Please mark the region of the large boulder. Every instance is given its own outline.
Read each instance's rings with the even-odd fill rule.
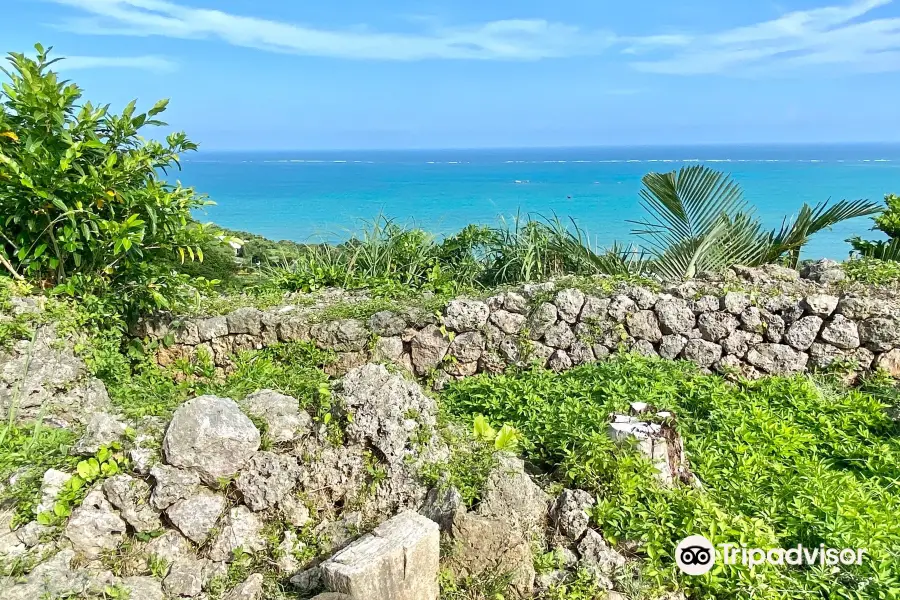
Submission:
[[[243,414],[234,400],[208,395],[189,400],[175,411],[163,441],[163,451],[167,463],[174,466],[194,470],[208,485],[217,485],[221,479],[230,479],[244,466],[260,446],[260,434],[250,419]]]
[[[353,600],[437,600],[439,595],[438,577],[440,553],[439,529],[436,523],[414,512],[404,512],[381,524],[371,533],[360,538],[327,560],[321,567],[322,578],[327,588],[333,592],[346,594]]]

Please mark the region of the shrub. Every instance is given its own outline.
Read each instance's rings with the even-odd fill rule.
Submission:
[[[887,240],[863,240],[858,236],[848,239],[856,253],[864,257],[894,261],[900,260],[900,196],[889,194],[885,196],[885,210],[879,215],[873,219],[874,223],[873,230],[882,231],[889,239]]]
[[[110,112],[108,106],[95,106],[89,102],[78,104],[83,91],[75,84],[59,80],[46,51],[38,44],[36,60],[14,52],[9,55],[10,70],[3,70],[10,79],[0,94],[0,244],[0,263],[15,277],[29,276],[72,295],[93,289],[112,293],[125,305],[147,307],[168,306],[187,278],[175,276],[162,259],[203,260],[202,244],[211,242],[215,231],[192,220],[189,211],[209,203],[191,189],[165,183],[158,174],[179,166],[179,154],[197,148],[183,133],[172,133],[164,143],[144,140],[139,134],[144,127],[166,125],[155,118],[166,109],[167,101],[160,101],[145,113],[136,113],[134,101],[119,116]]]
[[[529,459],[560,477],[565,483],[596,492],[599,500],[592,517],[609,541],[635,540],[648,563],[643,574],[663,587],[684,587],[692,598],[897,598],[900,593],[900,574],[896,569],[896,553],[900,547],[900,495],[896,483],[900,477],[900,425],[890,420],[880,399],[859,391],[835,390],[804,377],[771,378],[734,385],[717,376],[703,375],[689,364],[627,356],[557,374],[539,371],[490,378],[481,376],[453,383],[443,393],[448,410],[465,419],[481,413],[493,422],[516,425],[525,438],[523,446]],[[708,576],[683,578],[674,566],[674,549],[681,538],[700,533],[715,543],[734,542],[762,548],[816,546],[867,548],[870,558],[860,566],[842,567],[838,574],[822,568],[716,566]],[[694,471],[704,486],[700,489],[687,486],[665,489],[656,483],[649,463],[627,448],[612,445],[606,433],[610,413],[626,411],[634,399],[675,412]]]

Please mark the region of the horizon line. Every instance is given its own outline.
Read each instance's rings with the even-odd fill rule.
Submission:
[[[859,146],[890,146],[900,148],[900,141],[869,141],[855,142],[713,142],[680,144],[674,143],[610,144],[592,145],[476,146],[393,147],[354,148],[350,147],[334,148],[204,148],[201,142],[197,152],[209,151],[216,152],[408,152],[431,151],[496,151],[524,150],[613,149],[662,148],[752,147],[836,147]]]

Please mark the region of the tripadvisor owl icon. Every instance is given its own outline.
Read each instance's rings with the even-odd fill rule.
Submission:
[[[689,575],[702,575],[708,573],[712,568],[715,562],[716,551],[710,541],[704,537],[699,535],[692,535],[682,540],[676,548],[675,556],[676,562],[681,571]]]

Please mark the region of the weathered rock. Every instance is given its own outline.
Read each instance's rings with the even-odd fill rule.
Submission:
[[[558,372],[566,370],[572,367],[573,364],[571,359],[567,353],[563,350],[555,350],[550,356],[547,361],[547,367],[554,371]]]
[[[579,290],[570,288],[561,290],[555,295],[554,302],[561,319],[569,323],[574,323],[577,321],[585,302],[585,294]]]
[[[530,545],[526,539],[505,521],[487,518],[460,511],[454,517],[450,535],[453,551],[447,562],[448,567],[457,578],[474,577],[504,573],[508,574],[511,597],[520,599],[531,598],[535,575]]]
[[[705,295],[698,298],[694,298],[688,301],[689,308],[699,315],[699,314],[704,313],[714,312],[719,310],[720,302],[716,296],[709,295]]]
[[[896,378],[900,377],[900,349],[894,349],[879,356],[875,363],[876,368],[883,370],[888,373],[892,377]]]
[[[208,342],[215,338],[227,336],[229,332],[226,316],[218,316],[199,320],[196,323],[199,341],[202,342]]]
[[[826,318],[832,314],[838,305],[839,298],[830,295],[820,294],[815,294],[806,297],[801,301],[801,305],[808,313],[822,318]]]
[[[369,329],[376,335],[384,337],[399,336],[407,328],[407,321],[392,311],[380,311],[371,316],[367,323]]]
[[[723,296],[721,304],[722,310],[735,315],[739,315],[750,306],[751,301],[749,295],[743,292],[728,292]]]
[[[564,321],[560,322],[550,327],[546,332],[544,336],[544,343],[553,348],[564,350],[568,350],[576,340],[576,337],[568,323]]]
[[[610,303],[608,313],[611,318],[620,323],[624,322],[628,315],[636,312],[639,310],[637,305],[632,299],[625,295],[620,295],[622,294],[613,297]]]
[[[148,561],[152,559],[158,562],[164,562],[166,566],[165,571],[167,574],[169,567],[177,560],[184,557],[194,557],[194,552],[193,547],[189,541],[177,531],[173,529],[165,529],[163,533],[158,537],[153,538],[146,546],[143,553],[144,558]]]
[[[740,313],[741,328],[746,331],[761,334],[765,332],[765,328],[762,317],[762,311],[758,308],[753,306],[749,306]]]
[[[102,412],[91,415],[87,423],[84,434],[73,446],[71,450],[71,454],[82,456],[91,456],[98,452],[101,447],[109,445],[120,440],[126,430],[126,425],[111,415]]]
[[[702,313],[698,318],[698,328],[705,340],[715,342],[723,339],[727,337],[739,327],[739,320],[733,315],[727,312],[717,312]]]
[[[684,349],[688,341],[686,337],[679,335],[664,335],[660,343],[658,352],[661,357],[672,360],[676,359]]]
[[[632,340],[628,346],[628,350],[633,353],[641,356],[650,357],[655,357],[659,355],[652,343],[647,340]]]
[[[823,259],[807,265],[801,270],[801,277],[821,283],[832,283],[844,280],[846,275],[838,262],[828,259]]]
[[[163,441],[163,450],[166,461],[171,465],[196,471],[203,481],[210,485],[216,485],[219,480],[233,477],[246,463],[259,447],[261,434],[233,400],[214,396],[201,396],[188,401],[175,411]]]
[[[888,351],[895,347],[900,347],[900,319],[893,317],[873,317],[865,320],[859,324],[858,330],[861,342],[869,349],[878,352]]]
[[[444,358],[450,346],[450,341],[436,325],[428,325],[416,334],[411,343],[412,361],[416,371],[420,375],[425,375],[438,366]]]
[[[592,322],[606,319],[608,310],[611,302],[609,298],[599,298],[595,296],[587,295],[579,319],[584,322]]]
[[[847,349],[841,349],[829,344],[817,342],[810,346],[808,368],[825,369],[833,367],[837,363],[851,367],[855,370],[870,368],[875,358],[874,354],[865,348]]]
[[[263,420],[266,424],[266,433],[273,442],[277,443],[288,442],[298,435],[308,435],[313,427],[312,419],[306,412],[301,410],[297,399],[269,389],[265,389],[253,393],[246,397],[243,404],[248,413]]]
[[[456,336],[451,343],[448,350],[448,354],[461,362],[466,363],[477,362],[483,352],[485,344],[484,336],[479,332],[466,332]]]
[[[310,336],[315,340],[318,347],[339,352],[355,352],[362,351],[368,342],[370,334],[362,322],[356,319],[345,319],[311,325]]]
[[[229,333],[233,335],[238,334],[245,334],[253,336],[259,336],[262,326],[262,312],[255,308],[249,307],[237,309],[226,316],[226,321]]]
[[[498,464],[490,473],[484,487],[482,498],[477,510],[478,515],[507,521],[522,531],[539,531],[546,520],[550,497],[538,486],[533,481],[525,471],[524,462],[513,455],[501,454]]]
[[[214,538],[209,550],[209,559],[218,562],[229,562],[233,559],[234,551],[240,548],[243,552],[252,553],[264,550],[266,546],[265,542],[261,534],[263,526],[262,521],[252,512],[242,505],[231,509],[225,518],[222,526]]]
[[[162,584],[164,591],[168,594],[175,597],[198,597],[202,591],[204,562],[191,557],[183,557],[176,560],[172,565]]]
[[[443,320],[446,327],[461,333],[471,331],[476,331],[482,328],[487,321],[490,314],[490,310],[486,304],[480,301],[464,300],[455,300],[448,303]]]
[[[490,318],[490,322],[500,329],[504,333],[508,335],[517,335],[524,327],[527,319],[523,315],[502,310],[498,310],[491,314]]]
[[[718,344],[700,339],[690,339],[686,344],[682,353],[684,358],[693,362],[702,367],[710,367],[722,356],[722,349]]]
[[[311,339],[311,327],[306,316],[300,315],[289,315],[282,318],[277,327],[277,333],[279,341],[286,342],[307,341]]]
[[[120,543],[127,528],[125,521],[118,515],[99,488],[94,488],[85,498],[82,504],[72,512],[65,529],[65,535],[72,544],[73,549],[79,554],[91,559],[99,558],[103,551],[113,549]]]
[[[504,295],[502,306],[502,308],[510,312],[522,314],[526,314],[528,312],[529,304],[528,300],[524,295],[514,292],[509,292]]]
[[[439,595],[438,576],[440,552],[439,547],[439,529],[436,523],[414,512],[404,512],[378,526],[371,534],[367,534],[333,556],[321,565],[322,576],[327,588],[360,600],[437,600]]]
[[[262,511],[273,507],[289,494],[296,484],[299,470],[296,458],[292,456],[264,451],[255,454],[237,478],[235,483],[237,488],[241,493],[246,504],[254,511]]]
[[[419,513],[437,523],[443,531],[449,531],[454,514],[463,506],[463,499],[460,493],[455,487],[438,485],[429,490],[422,505],[419,509]]]
[[[322,574],[320,566],[315,566],[303,570],[293,575],[290,579],[291,585],[304,597],[321,589],[322,587]]]
[[[566,489],[558,497],[550,512],[551,521],[559,532],[575,542],[579,541],[587,530],[589,523],[589,517],[586,511],[596,503],[591,494],[582,490],[574,490]]]
[[[662,338],[662,333],[656,316],[654,312],[649,310],[641,310],[626,317],[627,328],[630,334],[635,338],[645,340],[652,342],[659,342]]]
[[[150,473],[156,482],[150,498],[150,505],[160,510],[164,510],[177,501],[191,496],[199,489],[200,481],[199,477],[195,472],[158,464],[151,469]]]
[[[121,473],[108,479],[103,484],[103,490],[107,498],[113,506],[119,510],[122,518],[138,532],[149,532],[157,530],[161,527],[159,512],[149,504],[150,492],[150,486],[144,481]]]
[[[41,499],[36,509],[36,514],[53,511],[57,499],[63,487],[72,476],[72,474],[54,469],[49,469],[43,474],[41,489]]]
[[[264,579],[262,574],[258,573],[252,573],[245,581],[234,588],[225,596],[225,600],[262,600],[263,586]]]
[[[223,496],[214,493],[207,489],[203,488],[193,495],[177,502],[170,506],[166,512],[169,519],[185,536],[197,544],[203,544],[215,526],[225,509],[227,502]]]
[[[304,527],[311,519],[309,509],[303,501],[295,495],[291,494],[283,498],[279,503],[279,510],[285,521],[295,527]]]
[[[645,288],[637,286],[630,286],[624,290],[624,293],[633,299],[640,310],[648,310],[653,308],[659,298],[657,294]]]
[[[556,322],[558,317],[558,312],[556,306],[550,303],[542,303],[534,309],[534,311],[527,317],[526,325],[529,332],[529,337],[533,340],[541,339],[549,328],[553,326]]]
[[[404,351],[404,344],[401,337],[381,337],[376,340],[373,352],[373,360],[394,363],[398,362]]]
[[[784,341],[797,350],[807,350],[816,339],[824,321],[819,316],[807,316],[796,321],[789,327],[787,332],[784,337]]]
[[[128,600],[166,600],[163,592],[161,583],[157,578],[146,576],[125,577],[121,582],[121,586],[129,591]]]
[[[626,561],[624,557],[610,547],[599,533],[590,529],[585,533],[584,537],[577,547],[579,553],[584,564],[595,569],[600,573],[607,576],[613,576],[616,571],[624,566]]]
[[[659,321],[660,328],[664,334],[687,334],[695,327],[696,319],[694,313],[688,306],[684,300],[673,298],[666,298],[658,301],[654,309]]]
[[[744,357],[751,346],[762,343],[764,338],[761,335],[741,330],[736,330],[728,337],[721,341],[722,350],[727,354],[734,355],[738,357]]]
[[[845,296],[840,299],[837,307],[836,312],[852,320],[863,320],[875,315],[875,301],[869,298],[853,296]]]
[[[803,371],[808,361],[808,356],[787,345],[777,344],[761,344],[749,350],[746,360],[752,365],[770,374],[789,374]]]
[[[821,333],[822,340],[842,349],[854,349],[860,346],[860,339],[856,323],[840,314],[836,314],[833,318],[825,327]]]
[[[568,354],[574,365],[580,365],[595,362],[596,358],[590,344],[580,341],[576,341],[569,350]]]

